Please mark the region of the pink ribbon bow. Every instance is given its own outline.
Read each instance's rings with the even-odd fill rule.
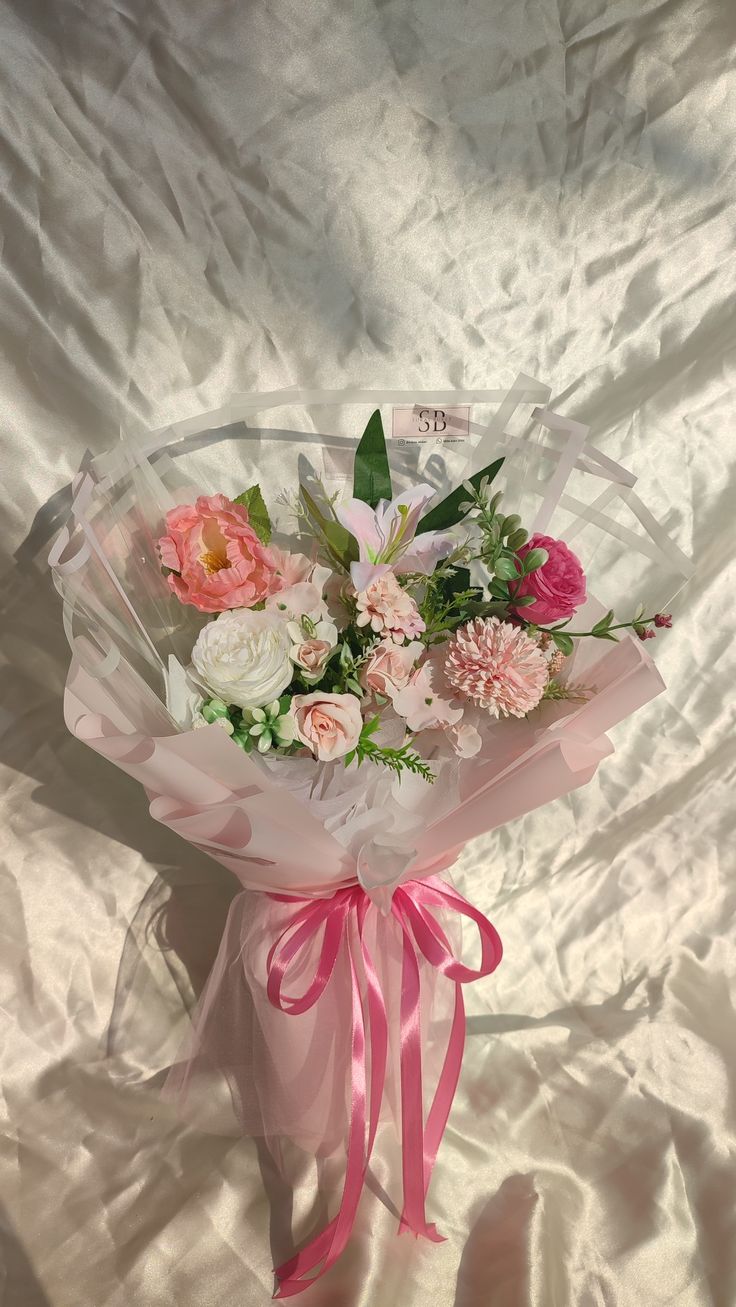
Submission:
[[[425,1218],[425,1198],[459,1078],[465,1039],[465,1012],[461,986],[491,973],[502,959],[502,943],[493,925],[463,897],[436,877],[406,882],[395,890],[390,908],[402,931],[402,967],[400,1013],[400,1066],[403,1208],[399,1227],[438,1242],[443,1238]],[[274,1007],[295,1017],[317,1004],[329,981],[342,948],[346,948],[352,985],[351,1074],[351,1106],[344,1185],[339,1211],[332,1221],[297,1254],[274,1270],[280,1284],[274,1297],[283,1298],[300,1293],[330,1268],[343,1251],[352,1230],[376,1134],[384,1088],[388,1043],[387,1009],[379,978],[366,942],[365,922],[372,903],[359,884],[338,890],[331,898],[306,900],[277,894],[272,897],[299,905],[267,956],[267,995]],[[444,1062],[426,1124],[423,1108],[419,954],[455,984],[454,1012]],[[441,907],[471,919],[477,926],[481,944],[481,962],[477,971],[459,962],[433,911]],[[296,998],[283,993],[290,966],[324,926],[324,931],[315,972],[304,993]],[[366,1068],[367,1032],[370,1040],[370,1085]],[[361,989],[355,954],[362,967],[364,985]]]

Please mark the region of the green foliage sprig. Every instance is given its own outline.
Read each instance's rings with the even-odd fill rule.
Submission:
[[[515,592],[521,580],[544,565],[548,557],[546,550],[539,548],[531,549],[521,558],[517,552],[529,541],[528,533],[521,525],[519,514],[502,515],[498,510],[502,497],[501,491],[488,498],[489,481],[483,478],[476,487],[471,480],[462,484],[468,498],[460,507],[470,516],[480,534],[480,546],[475,558],[481,562],[489,574],[488,590],[490,595],[500,602],[522,608],[534,602],[533,596],[518,596]]]
[[[664,622],[662,613],[644,617],[644,610],[641,606],[634,617],[626,622],[614,622],[614,610],[610,610],[588,630],[578,631],[568,629],[572,618],[551,627],[529,625],[529,630],[548,634],[559,649],[565,654],[573,653],[573,639],[590,637],[617,642],[619,637],[613,633],[622,630],[632,630],[642,641],[655,634],[651,626],[669,625],[669,615]]]
[[[586,702],[594,691],[582,685],[567,685],[551,677],[543,692],[541,700],[554,701]]]
[[[346,766],[357,756],[358,766],[366,759],[378,765],[384,765],[399,775],[404,771],[419,775],[428,783],[434,783],[435,776],[428,764],[411,748],[408,741],[398,748],[378,745],[372,738],[380,725],[380,717],[376,716],[365,722],[355,749],[349,752],[345,757]]]

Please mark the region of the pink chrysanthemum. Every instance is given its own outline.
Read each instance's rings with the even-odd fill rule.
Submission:
[[[540,701],[549,677],[548,663],[541,649],[523,630],[495,617],[475,618],[457,630],[449,644],[445,667],[446,675],[459,697],[471,700],[494,717],[512,715],[520,718],[536,707]]]
[[[414,599],[401,586],[392,572],[387,570],[356,595],[358,614],[356,621],[358,626],[370,626],[373,631],[400,643],[405,639],[414,639],[426,629]]]

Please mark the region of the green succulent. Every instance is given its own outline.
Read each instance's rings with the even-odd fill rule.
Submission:
[[[288,697],[283,697],[263,707],[251,710],[247,715],[250,724],[246,724],[245,713],[243,724],[254,741],[259,752],[266,753],[271,747],[288,748],[294,741],[296,733],[296,725],[290,710],[290,701]]]
[[[212,724],[219,719],[224,718],[229,719],[230,715],[228,706],[222,699],[214,698],[202,705],[201,711],[201,715],[208,724]]]

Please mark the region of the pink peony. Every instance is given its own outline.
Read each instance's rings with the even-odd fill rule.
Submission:
[[[537,624],[544,624],[571,617],[587,598],[585,576],[580,561],[563,541],[537,533],[517,553],[523,559],[532,548],[542,548],[548,552],[548,559],[542,566],[524,578],[515,590],[517,596],[532,595],[535,602],[519,610],[527,621]]]
[[[317,691],[306,695],[295,695],[291,702],[291,710],[296,722],[296,732],[299,739],[322,761],[331,761],[343,756],[356,747],[363,725],[359,699],[352,694],[336,694]]]
[[[391,697],[408,683],[415,664],[425,647],[418,640],[405,645],[397,645],[393,639],[383,639],[371,652],[361,671],[361,681],[365,688],[372,690],[387,697]]]
[[[393,696],[393,708],[398,715],[404,718],[410,731],[415,732],[427,729],[443,729],[457,725],[462,720],[463,712],[462,706],[453,706],[453,690],[448,687],[442,666],[437,656],[431,655],[420,667],[413,672],[407,684]]]
[[[495,717],[508,715],[522,717],[538,705],[548,681],[548,663],[541,649],[523,630],[495,617],[474,619],[458,629],[448,644],[445,665],[447,679],[460,697],[472,701]]]
[[[157,542],[162,565],[171,570],[166,580],[179,599],[203,612],[222,612],[230,609],[249,608],[266,597],[274,579],[274,557],[250,526],[247,510],[220,495],[198,497],[194,505],[181,506],[169,511],[166,516],[168,534]]]
[[[356,595],[358,614],[356,621],[358,626],[369,625],[374,632],[387,636],[400,644],[404,639],[414,639],[426,629],[414,599],[401,586],[392,572],[388,572],[373,579],[367,587]]]

